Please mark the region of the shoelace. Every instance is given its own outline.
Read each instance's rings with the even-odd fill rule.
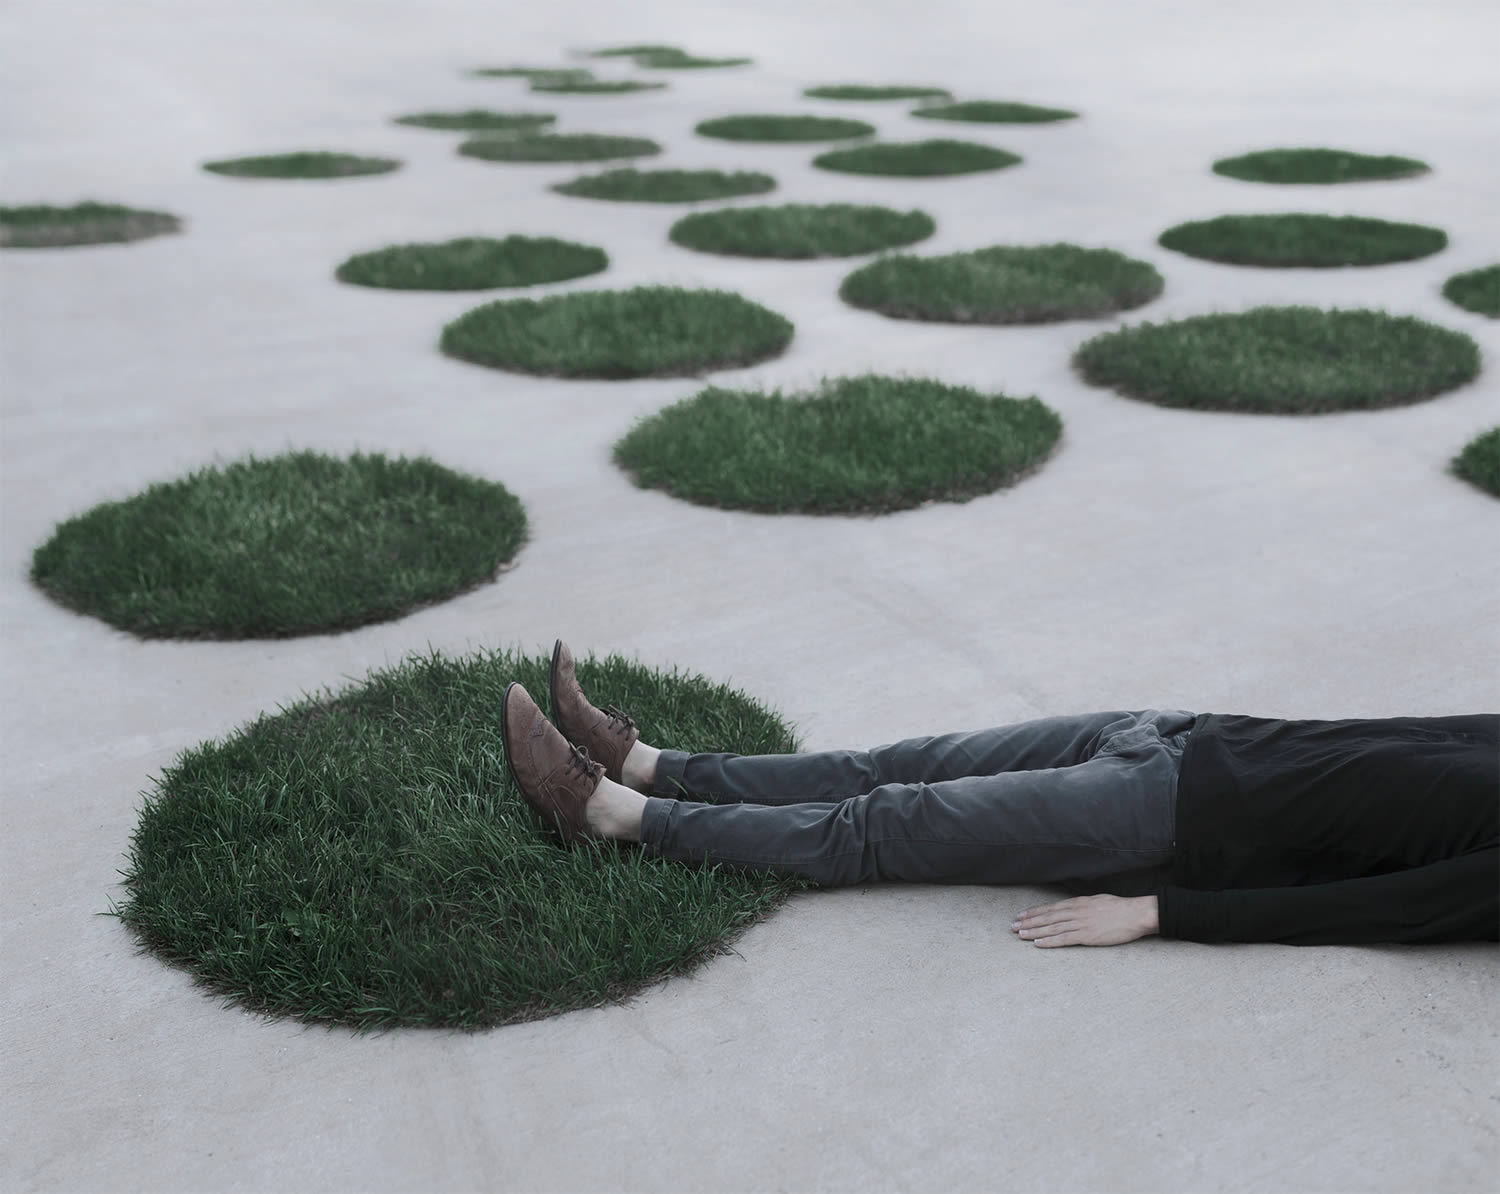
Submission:
[[[581,775],[590,775],[598,765],[592,759],[586,747],[572,745],[566,768],[567,772],[577,771]]]
[[[603,711],[611,722],[621,722],[621,732],[626,732],[635,727],[634,721],[619,708],[611,705],[606,707]]]

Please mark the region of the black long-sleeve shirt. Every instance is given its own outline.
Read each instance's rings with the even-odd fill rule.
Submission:
[[[1179,776],[1175,855],[1170,880],[1158,887],[1160,934],[1194,941],[1267,941],[1307,945],[1500,939],[1500,715],[1298,722],[1206,713],[1196,718]]]

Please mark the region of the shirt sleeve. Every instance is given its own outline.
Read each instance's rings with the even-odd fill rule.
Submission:
[[[1205,891],[1164,884],[1158,891],[1159,929],[1161,936],[1203,942],[1275,942],[1300,945],[1400,943],[1426,943],[1500,939],[1500,848],[1489,848],[1420,867],[1335,882],[1294,887]]]

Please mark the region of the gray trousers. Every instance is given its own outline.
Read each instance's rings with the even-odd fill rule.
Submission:
[[[880,880],[957,884],[1041,883],[1102,877],[1164,865],[1173,853],[1178,772],[1194,716],[1188,712],[1151,710],[1049,718],[988,730],[912,739],[870,750],[758,756],[663,751],[641,826],[642,848],[671,860],[776,870],[832,886]]]

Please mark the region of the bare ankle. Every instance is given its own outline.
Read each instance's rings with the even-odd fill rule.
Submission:
[[[585,820],[590,831],[596,836],[631,841],[639,841],[642,816],[645,804],[645,797],[607,779],[601,779],[598,787],[585,805]]]
[[[660,751],[638,739],[632,746],[622,765],[622,779],[625,786],[639,793],[649,793],[654,786]]]

